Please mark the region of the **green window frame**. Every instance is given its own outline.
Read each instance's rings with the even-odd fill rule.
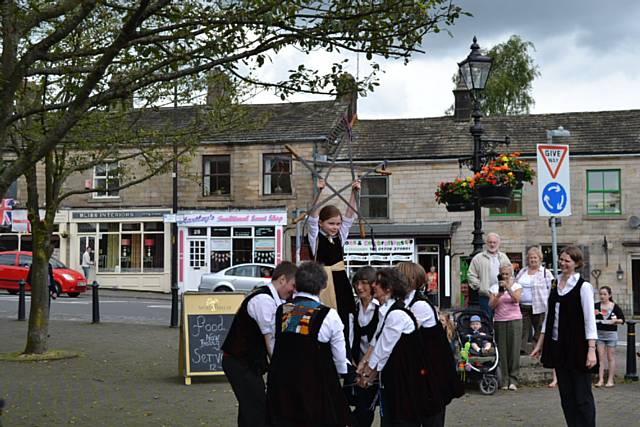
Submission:
[[[586,173],[587,186],[586,203],[588,215],[622,215],[622,209],[621,174],[621,169],[600,169],[596,170],[587,170]]]
[[[490,208],[489,213],[490,217],[521,217],[523,214],[523,208],[522,204],[523,198],[523,189],[514,189],[512,194],[512,198],[511,202],[508,206],[501,208]]]

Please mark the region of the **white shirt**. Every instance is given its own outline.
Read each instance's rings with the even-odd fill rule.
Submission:
[[[593,340],[597,339],[597,332],[595,319],[594,306],[593,287],[589,282],[585,281],[580,290],[580,296],[584,319],[585,319],[585,339],[589,340]],[[574,273],[567,281],[564,289],[557,288],[558,294],[561,296],[568,294],[575,286],[580,277],[580,273]],[[552,329],[552,340],[558,341],[558,330],[560,311],[560,303],[556,303],[555,308],[555,317]],[[545,315],[545,319],[542,325],[541,332],[545,333],[548,310]],[[562,278],[561,274],[558,281]]]
[[[522,291],[520,300],[520,304],[525,305],[532,305],[533,302],[532,289],[534,283],[535,275],[523,274],[516,283],[519,283],[522,287]]]
[[[376,306],[379,306],[379,303],[374,297],[368,305],[366,309],[363,309],[362,303],[359,301],[358,308],[358,313],[357,320],[360,327],[365,327],[372,321]],[[360,343],[360,350],[363,355],[367,353],[370,343],[368,338],[366,335],[362,335]],[[353,342],[354,336],[354,318],[353,314],[349,314],[349,317],[351,326],[349,332],[349,338],[350,342]],[[373,336],[372,340],[376,339]],[[380,324],[380,320],[378,324]]]
[[[339,374],[343,374],[347,373],[347,365],[346,350],[344,334],[344,326],[336,310],[330,309],[321,326],[318,335],[318,341],[324,343],[330,343],[334,363]],[[297,292],[293,297],[303,297],[311,299],[317,302],[320,302],[319,296],[304,292]]]
[[[82,256],[82,260],[81,267],[89,267],[93,264],[93,260],[92,262],[91,259],[90,255],[88,251],[85,251]]]
[[[275,337],[275,314],[278,306],[285,302],[280,297],[272,282],[267,285],[271,293],[271,296],[264,294],[257,295],[251,299],[247,305],[247,311],[250,317],[256,321],[262,334],[266,335],[270,334],[269,345],[268,352],[272,355]]]
[[[372,339],[368,346],[375,347],[376,342],[376,338],[381,331],[383,325],[384,319],[389,309],[395,301],[389,298],[384,304],[380,305],[378,315],[378,322],[376,330]]]
[[[312,253],[315,257],[316,244],[317,238],[319,232],[326,234],[321,230],[319,228],[319,217],[308,216],[308,235],[309,245]],[[347,239],[349,231],[354,221],[355,217],[351,218],[343,216],[342,221],[339,232],[340,239],[343,246]]]
[[[374,349],[368,363],[370,368],[378,371],[382,371],[392,352],[395,346],[403,334],[408,334],[415,331],[415,324],[408,314],[401,310],[394,310],[386,316],[380,337],[376,341]],[[383,304],[388,306],[384,313],[386,313],[395,300],[389,299]]]
[[[416,318],[417,323],[420,327],[427,328],[432,327],[436,325],[436,318],[435,314],[433,310],[426,301],[421,300],[417,301],[410,307],[409,306],[415,295],[416,291],[412,290],[405,298],[404,301],[405,307],[409,308]]]

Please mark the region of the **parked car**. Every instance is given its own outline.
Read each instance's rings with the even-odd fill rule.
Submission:
[[[249,292],[255,288],[271,282],[271,277],[276,265],[268,264],[239,264],[214,273],[207,273],[202,276],[198,290],[200,292]]]
[[[19,281],[26,280],[29,269],[32,263],[32,252],[24,251],[5,251],[0,253],[0,289],[5,289],[11,294],[16,294],[19,290]],[[87,290],[87,281],[83,274],[74,270],[70,269],[57,259],[51,258],[49,262],[52,265],[55,284],[59,294],[65,293],[71,297],[76,297]],[[30,284],[26,284],[25,288],[26,292],[31,290]]]

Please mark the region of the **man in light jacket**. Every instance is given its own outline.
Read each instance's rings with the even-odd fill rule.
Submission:
[[[500,267],[504,265],[511,265],[511,262],[505,253],[499,251],[501,241],[500,236],[496,233],[488,233],[485,240],[485,249],[474,256],[469,267],[468,274],[469,287],[478,293],[479,304],[481,309],[486,312],[489,317],[492,318],[492,311],[489,306],[489,288],[493,285],[498,283],[498,276]]]

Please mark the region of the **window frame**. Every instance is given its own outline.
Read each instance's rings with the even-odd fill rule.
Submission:
[[[232,180],[231,171],[231,156],[227,154],[220,155],[202,155],[202,193],[203,197],[220,196],[229,196],[231,193]],[[216,159],[225,160],[228,164],[228,172],[226,173],[211,172],[211,164],[220,163],[216,161]],[[218,193],[215,192],[219,190],[219,184],[218,179],[221,177],[227,177],[229,183],[227,191]],[[208,174],[205,173],[206,165],[209,160],[210,164]],[[217,185],[215,189],[211,185],[214,178]],[[206,179],[209,179],[209,186],[205,185]],[[208,194],[207,191],[207,186],[208,188]]]
[[[118,194],[112,195],[109,194],[109,184],[108,186],[110,180],[117,180],[118,184],[116,185],[119,186],[120,182],[119,173],[115,175],[115,178],[108,173],[113,169],[118,170],[120,169],[120,161],[106,161],[100,165],[95,165],[93,168],[92,187],[95,191],[92,192],[92,197],[95,199],[115,199],[120,198],[120,190],[114,191]],[[97,180],[104,179],[106,183],[104,191],[98,189]],[[97,175],[96,172],[98,166],[105,166],[105,175]],[[115,165],[117,166],[111,170],[111,165]]]
[[[585,198],[586,208],[586,214],[589,216],[613,216],[611,215],[619,216],[623,214],[622,199],[622,182],[621,169],[608,168],[606,169],[586,169],[586,194]],[[605,194],[619,194],[619,208],[618,212],[605,212],[604,199]],[[617,173],[618,190],[609,190],[605,188],[604,179],[605,172],[613,172]],[[599,211],[591,211],[589,205],[589,194],[602,194],[603,209]],[[590,175],[593,173],[600,173],[602,177],[602,190],[590,190]]]
[[[367,176],[361,180],[362,188],[367,180],[380,179],[384,180],[385,186],[385,195],[364,195],[362,191],[359,192],[359,204],[361,212],[364,218],[374,220],[384,220],[390,218],[389,191],[389,179],[387,175],[375,175],[371,176]],[[362,207],[363,203],[362,204],[363,199],[386,199],[386,216],[372,216],[365,214],[365,213]]]
[[[496,212],[496,210],[501,208],[489,208],[489,216],[493,218],[510,217],[523,217],[523,210],[524,212],[523,205],[523,192],[524,188],[519,189],[514,189],[512,193],[512,204],[515,200],[515,196],[519,194],[519,212],[512,213],[508,212],[500,213],[502,212]],[[509,206],[505,207],[508,208]]]
[[[265,196],[288,196],[293,195],[293,188],[294,190],[292,175],[293,177],[293,162],[292,155],[288,153],[266,153],[262,155],[262,194]],[[266,179],[275,175],[283,176],[288,176],[290,191],[286,192],[271,192],[271,181]],[[267,167],[267,161],[271,158],[280,158],[286,156],[289,167],[288,173],[272,173]],[[267,185],[267,181],[270,183]],[[268,188],[269,192],[266,192]]]

